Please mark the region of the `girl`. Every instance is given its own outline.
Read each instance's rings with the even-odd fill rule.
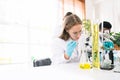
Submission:
[[[66,17],[65,18],[63,24],[63,29],[62,33],[57,39],[53,40],[53,48],[52,46],[53,57],[51,58],[52,62],[52,64],[58,64],[62,63],[75,62],[79,61],[80,57],[80,55],[78,49],[78,39],[80,38],[82,31],[82,22],[80,18],[76,15],[74,14],[72,14]]]

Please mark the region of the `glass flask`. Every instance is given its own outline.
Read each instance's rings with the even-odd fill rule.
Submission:
[[[101,63],[100,68],[106,70],[110,70],[114,68],[114,58],[113,54],[114,56],[113,50],[114,46],[113,42],[109,40],[105,40],[104,42],[103,40],[103,50],[101,54],[100,53],[101,57]]]
[[[79,63],[79,67],[82,69],[91,69],[91,64],[89,60],[88,55],[85,48],[84,47],[81,51],[80,62]]]

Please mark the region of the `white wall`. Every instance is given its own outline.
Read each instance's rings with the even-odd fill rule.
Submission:
[[[119,25],[120,27],[120,3],[119,5],[120,1],[120,0],[114,0],[114,12],[113,10],[114,14],[114,28],[115,26],[114,30],[117,32],[120,32]]]
[[[86,0],[86,9],[87,7],[86,12],[86,17],[89,19],[94,20],[98,20],[100,22],[105,20],[111,22],[111,23],[113,27],[112,26],[112,31],[119,32],[120,32],[119,28],[118,30],[120,23],[120,4],[119,6],[120,0]]]
[[[56,24],[57,14],[57,9],[58,3],[57,5],[57,0],[49,0],[51,1],[46,0],[40,1],[42,0],[0,0],[0,64],[13,63],[28,63],[32,56],[39,59],[47,57],[51,57],[52,55],[50,51],[50,43],[52,39],[52,33],[53,29],[57,23]]]
[[[86,13],[86,18],[89,19],[93,20],[94,15],[93,12],[94,12],[93,1],[91,0],[85,0]]]

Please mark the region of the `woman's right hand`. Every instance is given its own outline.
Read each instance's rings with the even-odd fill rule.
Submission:
[[[72,54],[77,45],[77,42],[75,41],[70,41],[67,43],[66,52],[67,56],[70,57],[71,57]]]

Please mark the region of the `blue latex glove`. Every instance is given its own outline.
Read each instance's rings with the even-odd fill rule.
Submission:
[[[76,41],[70,41],[67,43],[67,47],[66,52],[69,57],[71,57],[71,56],[73,52],[73,51],[77,45]]]

